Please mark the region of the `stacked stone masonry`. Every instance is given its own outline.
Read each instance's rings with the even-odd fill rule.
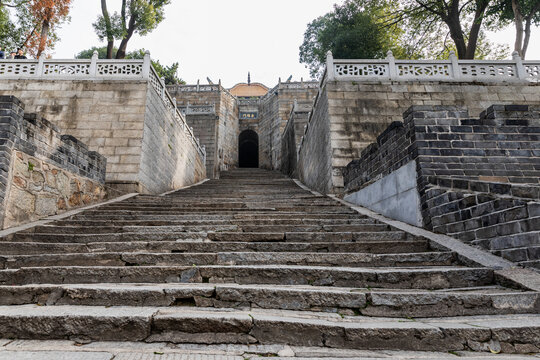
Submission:
[[[175,167],[183,165],[180,153],[192,153],[196,146],[187,133],[182,135],[186,130],[174,117],[148,80],[135,79],[129,80],[116,79],[108,80],[85,79],[80,77],[76,79],[21,79],[15,80],[1,79],[0,84],[0,95],[15,95],[24,102],[28,112],[37,113],[45,117],[59,128],[62,132],[78,138],[92,150],[101,154],[107,158],[107,185],[123,192],[160,192],[174,189],[174,186],[188,185],[205,177],[198,166],[204,160],[202,154],[195,155],[197,166],[188,175]],[[181,148],[178,153],[169,151],[169,146],[176,146],[169,139],[165,140],[159,134],[170,134]],[[165,167],[158,172],[163,177],[157,177],[152,173],[155,169],[154,161]],[[156,144],[152,136],[158,136],[159,140]],[[165,117],[161,119],[155,117],[159,115]]]
[[[37,115],[24,113],[24,104],[14,96],[0,96],[0,120],[2,124],[0,162],[2,166],[0,170],[1,188],[0,198],[1,204],[1,220],[3,229],[47,216],[57,214],[69,209],[98,202],[107,196],[104,185],[105,179],[106,159],[97,153],[88,150],[87,146],[72,136],[59,134],[58,129],[48,121]]]
[[[214,111],[194,111],[186,113],[186,120],[193,129],[194,133],[205,147],[207,152],[206,170],[209,178],[219,178],[220,171],[238,166],[238,136],[239,132],[238,109],[235,98],[225,89],[220,85],[209,85],[205,86],[189,85],[185,86],[179,85],[172,85],[167,87],[169,92],[176,100],[178,106],[183,108],[212,107]]]
[[[514,105],[495,105],[482,112],[479,119],[471,119],[466,111],[458,107],[413,106],[404,115],[404,123],[394,123],[378,137],[377,142],[363,150],[359,159],[350,163],[344,172],[345,189],[348,194],[358,193],[383,180],[407,164],[414,162],[416,169],[417,192],[420,198],[422,223],[426,228],[455,237],[464,241],[487,249],[497,254],[526,266],[539,267],[540,260],[540,106]]]
[[[312,104],[318,89],[316,82],[280,82],[274,89],[270,90],[266,96],[261,99],[261,107],[259,124],[260,130],[260,156],[262,168],[279,170],[281,167],[281,139],[288,121],[295,102],[306,104]]]
[[[311,102],[302,104],[295,102],[282,136],[281,143],[281,164],[280,171],[292,177],[297,177],[295,171],[297,167],[298,149],[308,121],[312,106]]]
[[[332,167],[325,176],[333,178],[330,184],[306,178],[300,178],[306,183],[315,183],[319,192],[339,194],[343,192],[343,182],[342,171],[350,161],[360,158],[362,150],[375,141],[379,135],[393,122],[401,120],[403,112],[414,105],[438,106],[438,105],[463,107],[469,110],[471,114],[478,114],[493,104],[523,104],[540,105],[538,94],[540,90],[540,83],[528,82],[509,83],[501,82],[483,82],[469,83],[463,82],[415,81],[330,80],[324,80],[322,86],[321,93],[317,101],[324,101],[328,104],[324,106],[315,105],[304,141],[308,141],[309,127],[314,120],[320,121],[321,114],[317,114],[317,108],[321,107],[328,108],[328,115],[322,120],[329,123],[331,142],[330,160]]]

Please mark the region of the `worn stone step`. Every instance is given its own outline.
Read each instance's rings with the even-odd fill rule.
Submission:
[[[75,243],[49,243],[27,242],[0,242],[0,254],[5,255],[59,254],[70,253],[115,252],[128,252],[165,253],[170,252],[177,253],[194,252],[245,251],[268,252],[311,252],[334,253],[374,253],[379,254],[425,252],[429,250],[429,243],[425,240],[412,240],[406,241],[396,240],[394,241],[342,242],[222,242],[164,241],[148,242],[144,241],[132,242],[103,242],[79,244]]]
[[[483,268],[467,268],[455,266],[448,267],[402,268],[359,268],[279,265],[246,265],[224,266],[122,266],[118,267],[106,266],[79,267],[75,266],[56,266],[0,270],[0,285],[20,285],[41,283],[60,284],[114,282],[138,283],[142,282],[155,283],[165,282],[172,283],[179,283],[233,282],[239,284],[255,284],[316,285],[346,287],[357,287],[419,289],[440,289],[490,285],[494,283],[494,270]]]
[[[278,343],[299,346],[322,346],[334,348],[440,351],[456,351],[487,348],[497,352],[529,352],[540,347],[540,316],[531,314],[448,318],[432,318],[409,320],[390,318],[383,319],[288,311],[250,310],[223,311],[210,309],[143,307],[48,306],[22,305],[0,307],[0,331],[6,338],[33,339],[68,339],[72,338],[92,340],[188,343],[244,343],[273,344]]]
[[[208,233],[207,238],[213,241],[280,241],[303,242],[321,242],[362,241],[383,240],[387,241],[394,240],[407,240],[418,239],[415,237],[402,231],[382,231],[368,232],[286,232],[285,233],[277,232],[262,233],[258,232],[222,232]]]
[[[424,360],[456,360],[456,356],[461,360],[486,360],[487,354],[468,351],[435,352],[417,351],[341,349],[322,347],[313,347],[291,346],[284,344],[269,344],[265,345],[251,344],[246,345],[234,344],[216,344],[212,345],[196,344],[143,343],[139,342],[93,342],[89,344],[83,344],[68,340],[41,340],[37,341],[27,340],[5,340],[5,347],[0,353],[0,360],[28,360],[32,359],[47,360],[203,360],[259,360],[269,357],[273,360],[377,360],[386,359],[413,360]],[[531,360],[536,359],[531,355],[507,354],[489,354],[491,360]]]
[[[304,219],[300,218],[292,219],[281,219],[271,218],[263,219],[245,219],[211,220],[192,219],[184,220],[111,220],[107,219],[101,220],[68,220],[56,221],[47,227],[57,226],[68,227],[87,227],[85,226],[97,227],[116,226],[114,227],[135,226],[147,226],[151,227],[156,226],[193,225],[251,225],[319,225],[368,224],[372,224],[376,222],[375,220],[362,218],[356,219]],[[36,230],[42,228],[37,226],[24,232],[41,232]]]
[[[449,252],[435,252],[388,254],[342,253],[251,252],[187,253],[119,253],[100,253],[44,254],[34,255],[0,256],[0,268],[11,269],[26,267],[68,266],[175,266],[228,265],[276,265],[274,264],[343,267],[377,267],[446,266],[456,263],[456,254]]]
[[[467,292],[461,291],[444,291],[434,292],[403,290],[386,291],[357,288],[334,288],[310,286],[211,284],[74,284],[72,285],[42,285],[0,286],[0,305],[17,305],[32,304],[49,305],[124,306],[189,306],[240,309],[260,308],[305,311],[332,312],[347,315],[359,315],[381,317],[431,317],[499,314],[538,313],[540,304],[540,294],[533,292],[510,291],[504,288],[494,287],[490,293],[485,289]]]
[[[58,234],[77,234],[79,233],[86,234],[127,233],[172,232],[229,232],[233,231],[250,232],[336,232],[369,232],[390,230],[389,225],[371,223],[355,224],[326,225],[322,224],[307,224],[249,225],[249,221],[241,224],[215,224],[211,222],[205,224],[200,222],[196,225],[160,225],[152,226],[142,225],[106,226],[64,226],[50,225],[38,226],[32,229],[25,231],[25,233]]]
[[[355,210],[339,207],[314,207],[310,208],[302,207],[272,207],[250,208],[229,208],[217,209],[210,207],[194,207],[189,209],[177,209],[173,210],[161,209],[150,210],[144,209],[137,210],[132,208],[123,210],[113,209],[89,210],[85,212],[85,215],[90,215],[94,214],[103,215],[107,214],[122,215],[154,214],[158,215],[163,214],[177,215],[186,214],[213,214],[234,215],[238,213],[260,213],[262,217],[268,212],[272,213],[281,212],[295,212],[298,214],[304,213],[321,215],[328,214],[356,214]]]
[[[272,212],[270,213],[260,213],[255,215],[247,213],[213,214],[202,213],[192,214],[178,214],[174,215],[162,214],[154,214],[150,215],[142,214],[110,214],[104,215],[97,213],[89,214],[83,213],[72,216],[70,219],[75,220],[107,220],[111,221],[118,220],[158,220],[162,221],[169,220],[223,220],[238,219],[242,220],[259,219],[343,219],[361,219],[365,217],[354,214],[308,214],[297,212]]]
[[[210,233],[200,232],[162,232],[151,231],[147,233],[136,233],[132,232],[120,233],[92,234],[67,234],[19,233],[13,234],[8,237],[10,241],[17,242],[65,243],[113,242],[120,241],[166,241],[187,240],[239,242],[342,242],[360,241],[362,242],[377,241],[392,241],[401,240],[405,241],[419,239],[405,232],[397,231],[371,232],[359,232],[355,233],[345,232],[341,233],[337,232],[332,233],[328,232],[284,232],[268,233],[256,232],[252,233],[244,232],[214,232]]]

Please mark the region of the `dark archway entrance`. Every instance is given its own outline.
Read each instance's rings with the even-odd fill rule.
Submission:
[[[259,145],[258,136],[256,132],[252,130],[246,130],[239,134],[239,168],[259,168]]]

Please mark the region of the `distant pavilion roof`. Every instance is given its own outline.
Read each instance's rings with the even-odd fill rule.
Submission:
[[[232,95],[240,97],[258,97],[263,96],[267,94],[270,89],[264,85],[260,83],[239,83],[229,90]]]

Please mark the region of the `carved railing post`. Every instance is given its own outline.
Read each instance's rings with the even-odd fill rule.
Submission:
[[[143,60],[143,64],[142,75],[143,79],[148,80],[150,77],[150,73],[151,61],[150,52],[147,50],[145,53]]]
[[[457,56],[456,55],[454,51],[450,51],[449,59],[451,62],[452,71],[452,75],[455,80],[459,80],[461,77],[461,71]]]
[[[389,76],[390,80],[397,80],[398,76],[397,71],[395,59],[391,50],[390,49],[387,53],[387,57],[389,69]]]
[[[334,59],[331,51],[328,51],[326,57],[326,68],[327,76],[328,80],[334,80],[335,78]]]
[[[517,74],[517,78],[522,79],[527,79],[527,73],[524,65],[522,59],[517,51],[512,52],[512,59],[515,61],[516,65]]]
[[[94,51],[92,56],[90,65],[89,69],[89,73],[90,77],[96,77],[97,75],[97,68],[98,52],[96,51]]]
[[[45,59],[45,55],[42,53],[39,58],[38,61],[37,69],[36,70],[36,74],[40,77],[44,75],[45,69],[44,63]]]

